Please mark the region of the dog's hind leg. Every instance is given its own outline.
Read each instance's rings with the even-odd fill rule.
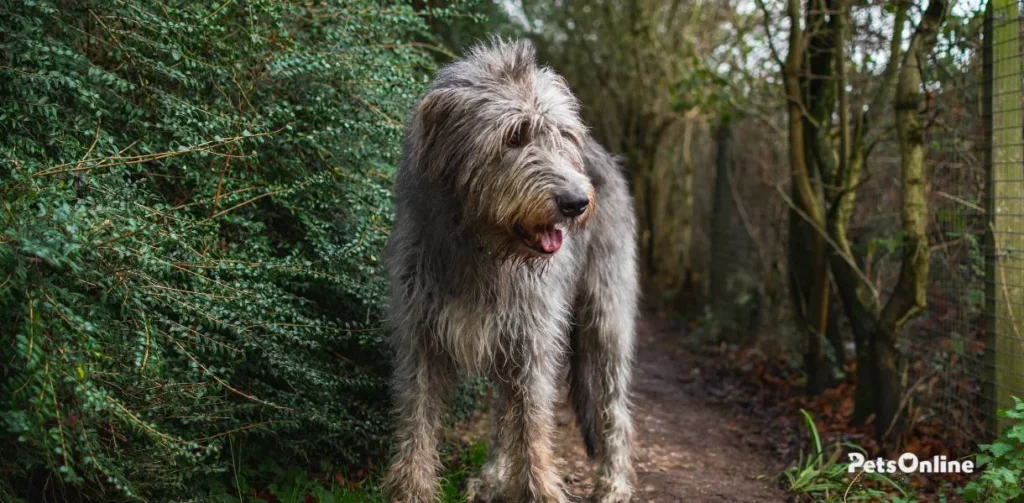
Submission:
[[[434,503],[437,489],[437,475],[441,466],[437,446],[437,434],[449,398],[456,382],[456,374],[449,358],[445,355],[425,347],[407,347],[399,348],[395,360],[395,371],[392,384],[395,403],[395,419],[396,423],[395,440],[396,451],[384,480],[385,491],[393,501],[404,503]]]
[[[596,265],[584,274],[574,315],[575,325],[570,338],[570,399],[577,418],[588,454],[598,462],[598,475],[594,491],[594,500],[605,503],[630,501],[635,474],[631,459],[633,431],[629,401],[629,393],[634,347],[636,307],[636,279],[630,261],[613,259]]]

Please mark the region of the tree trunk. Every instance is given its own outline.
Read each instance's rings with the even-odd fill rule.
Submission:
[[[831,256],[832,271],[837,285],[838,293],[844,307],[854,340],[856,351],[856,383],[853,419],[854,424],[862,424],[876,409],[876,387],[872,373],[874,357],[873,339],[872,335],[878,319],[879,306],[866,290],[862,280],[847,259],[852,259],[844,233],[833,231],[832,236],[842,249]],[[842,241],[835,239],[836,235],[844,237]],[[845,252],[847,257],[840,255]]]
[[[899,377],[899,358],[896,346],[898,334],[907,320],[922,311],[926,305],[926,290],[930,256],[930,250],[926,232],[927,218],[924,165],[924,140],[919,118],[919,108],[921,103],[922,65],[928,59],[935,46],[938,30],[945,18],[946,6],[945,0],[932,0],[925,11],[904,57],[895,98],[896,122],[901,158],[901,175],[902,193],[901,218],[904,237],[900,275],[896,288],[883,309],[876,327],[874,341],[876,372],[878,387],[878,420],[876,424],[876,434],[881,441],[893,441],[898,446],[904,425],[900,407],[902,388]]]
[[[694,211],[693,182],[694,174],[694,166],[692,152],[694,130],[697,126],[697,122],[689,113],[682,124],[684,128],[681,148],[682,166],[682,201],[684,216],[681,223],[683,227],[680,239],[683,252],[683,275],[684,287],[682,293],[690,295],[695,293],[692,281],[694,269],[692,250]]]
[[[838,322],[840,316],[835,311],[839,308],[835,302],[830,302],[830,311],[827,321],[827,339],[829,346],[826,356],[831,365],[831,371],[838,377],[842,371],[842,368],[845,363],[847,358],[846,349],[843,339],[843,334]]]
[[[712,247],[710,289],[712,308],[712,313],[718,321],[728,319],[733,299],[728,287],[730,280],[732,266],[731,262],[734,245],[730,237],[730,230],[733,224],[733,207],[729,184],[729,172],[732,168],[734,151],[732,127],[728,121],[723,121],[716,130],[717,153],[712,206]]]
[[[641,269],[648,280],[657,276],[659,269],[656,251],[655,205],[652,176],[657,158],[658,149],[665,131],[672,123],[667,120],[660,120],[642,113],[632,121],[632,127],[623,136],[623,149],[627,171],[630,175],[638,223]]]
[[[869,290],[869,286],[861,275],[846,233],[847,227],[854,210],[858,186],[863,168],[863,124],[859,121],[847,150],[850,152],[845,162],[841,162],[837,179],[839,193],[833,202],[829,217],[829,234],[837,247],[830,255],[830,262],[838,293],[850,325],[856,348],[856,385],[853,424],[862,424],[875,410],[876,384],[872,373],[874,354],[872,333],[877,322],[881,308],[878,301]]]
[[[851,115],[846,90],[845,67],[839,67],[836,85],[840,104],[840,163],[836,180],[837,191],[833,198],[829,218],[829,233],[837,247],[830,259],[837,290],[850,324],[856,347],[856,382],[853,424],[861,424],[876,412],[878,385],[874,373],[875,352],[873,335],[881,310],[880,301],[870,289],[867,279],[862,277],[847,236],[847,228],[854,210],[857,192],[866,159],[866,145],[873,140],[868,129],[888,107],[895,92],[902,58],[901,53],[904,26],[911,2],[902,1],[897,4],[890,43],[889,61],[881,78],[880,86],[867,111]],[[837,40],[843,40],[848,22],[850,2],[843,3],[837,22]],[[837,59],[845,60],[845,53],[838,44]]]
[[[796,307],[798,319],[802,320],[808,341],[805,362],[809,392],[818,393],[829,387],[831,375],[825,355],[823,341],[826,333],[829,295],[827,251],[822,233],[825,229],[823,204],[814,186],[807,159],[805,120],[802,78],[805,68],[805,35],[801,27],[801,9],[799,0],[787,0],[787,14],[790,20],[790,43],[783,71],[788,108],[789,152],[793,198],[796,208],[790,212],[790,268],[794,298],[801,300]],[[808,274],[804,280],[796,270],[805,268]],[[792,219],[801,219],[804,223],[796,223]]]

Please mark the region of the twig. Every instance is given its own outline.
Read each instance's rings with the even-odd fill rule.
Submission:
[[[222,3],[215,9],[209,14],[208,14],[206,18],[207,20],[211,18],[224,8],[226,6],[234,0],[226,0]]]
[[[217,187],[213,201],[211,207],[211,212],[216,211],[221,195],[223,184],[224,179],[227,171],[230,165],[230,161],[231,157],[225,157],[225,162],[220,174]]]
[[[122,165],[134,165],[204,151],[208,151],[218,146],[231,144],[249,138],[254,138],[276,134],[284,128],[280,128],[273,131],[252,134],[248,136],[237,136],[223,140],[204,142],[192,147],[172,152],[165,152],[135,156],[112,156],[98,159],[98,163],[93,166],[79,166],[69,169],[65,169],[74,163],[65,163],[34,173],[31,177],[36,177],[71,172],[77,172]]]
[[[135,423],[152,434],[170,443],[184,444],[184,442],[161,432],[153,428],[140,419],[125,407],[108,395],[106,399],[118,408],[125,414]]]
[[[971,209],[982,213],[986,213],[986,210],[982,207],[978,205],[965,200],[961,198],[936,189],[933,193],[939,196],[953,201],[966,207]]]
[[[238,463],[236,459],[233,440],[229,436],[229,448],[231,455],[232,467],[236,488],[240,502],[245,501],[242,494],[241,485],[239,481],[238,468]],[[238,458],[241,458],[241,445],[240,443],[239,448]]]
[[[150,330],[148,325],[148,321],[143,312],[142,321],[145,331],[146,339],[146,343],[143,360],[142,360],[139,371],[140,374],[144,373],[145,369],[147,365],[149,356],[150,348],[150,336],[151,338]]]
[[[205,437],[194,440],[197,442],[203,442],[226,436],[239,432],[265,425],[276,424],[282,422],[277,420],[270,420],[249,424],[236,428],[218,433]]]
[[[930,372],[923,375],[916,380],[913,385],[907,388],[902,395],[899,406],[884,434],[883,438],[887,438],[897,423],[900,416],[906,407],[913,393],[911,392],[925,380],[937,374],[937,372]]]
[[[416,47],[422,47],[436,52],[446,56],[452,59],[458,59],[458,55],[455,54],[442,47],[436,45],[420,42],[408,42],[410,43],[398,44],[377,44],[373,46],[388,49],[392,49],[411,46]]]
[[[862,470],[857,474],[848,486],[843,496],[843,503],[846,503],[848,495],[851,489],[856,483],[857,481],[865,472]]]
[[[766,274],[771,270],[770,262],[765,256],[765,249],[754,231],[753,226],[750,220],[737,189],[734,178],[730,172],[726,169],[726,176],[731,195],[744,229],[757,249],[757,255]]]
[[[119,49],[124,53],[139,77],[139,84],[141,88],[145,88],[144,80],[141,78],[142,72],[140,72],[131,52],[126,49],[118,38],[114,33],[91,8],[89,12],[110,36],[114,41]]]
[[[765,5],[763,0],[756,0],[757,4],[762,11],[762,21],[765,32],[765,36],[768,42],[769,48],[773,58],[780,68],[784,67],[783,61],[774,43],[774,38],[771,33],[769,19],[769,13]]]
[[[102,119],[99,119],[97,122],[96,130],[94,138],[89,148],[88,149],[76,165],[76,168],[80,167],[88,158],[89,156],[94,150],[99,138]]]
[[[262,194],[219,212],[199,222],[201,224],[217,218],[238,208],[252,203],[260,199],[297,189],[311,182],[306,181],[296,186],[282,189]]]
[[[188,358],[198,365],[201,369],[223,387],[236,394],[257,403],[281,410],[292,410],[291,408],[282,406],[267,402],[234,388],[218,377],[186,350],[182,344],[175,339],[174,342]]]
[[[989,221],[989,226],[993,243],[996,249],[996,261],[1000,276],[1002,291],[1004,297],[1004,301],[1009,316],[1009,320],[1015,336],[1019,344],[1024,348],[1024,340],[1021,339],[1021,334],[1017,324],[1015,314],[1012,307],[1014,302],[1011,298],[1008,289],[1005,268],[1002,262],[999,258],[1003,253],[999,244],[999,241],[996,235],[996,231],[993,224]]]
[[[388,124],[398,128],[400,128],[404,126],[398,121],[392,118],[383,112],[360,96],[356,96],[356,99],[374,113],[384,119]]]
[[[873,285],[870,280],[856,264],[851,257],[846,254],[830,236],[822,229],[803,211],[795,205],[782,189],[780,185],[776,183],[775,188],[780,195],[789,207],[793,210],[803,219],[811,225],[814,230],[820,234],[823,238],[853,270],[856,275],[860,278],[876,300],[880,300],[880,295]]]

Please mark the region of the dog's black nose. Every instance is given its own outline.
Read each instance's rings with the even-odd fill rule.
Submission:
[[[571,218],[578,216],[585,212],[589,203],[589,199],[587,193],[563,192],[558,195],[556,200],[558,205],[559,211],[565,216]]]

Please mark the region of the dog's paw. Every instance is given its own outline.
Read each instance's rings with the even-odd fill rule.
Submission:
[[[632,485],[624,480],[615,481],[609,480],[598,480],[597,484],[589,500],[594,503],[627,503],[632,500],[633,490]]]
[[[467,503],[496,503],[501,501],[501,492],[499,487],[489,481],[484,477],[477,477],[469,480],[467,484],[466,495],[466,499]]]
[[[604,492],[599,493],[596,490],[589,500],[594,503],[629,503],[632,499],[632,490],[627,489],[618,491]]]

